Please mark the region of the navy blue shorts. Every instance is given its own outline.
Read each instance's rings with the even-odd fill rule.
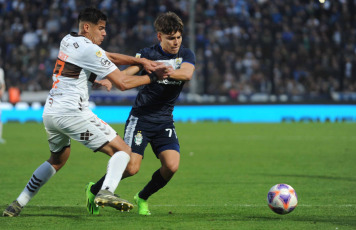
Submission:
[[[159,124],[147,122],[142,121],[137,117],[130,115],[129,119],[126,121],[124,137],[124,141],[130,146],[133,152],[144,156],[144,152],[149,142],[150,143],[153,151],[158,159],[159,154],[163,151],[168,150],[175,150],[180,153],[180,147],[178,139],[173,122]]]

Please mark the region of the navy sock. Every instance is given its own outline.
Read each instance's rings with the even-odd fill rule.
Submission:
[[[106,176],[106,173],[100,180],[95,183],[97,184],[92,185],[91,189],[90,190],[94,195],[98,195],[97,194],[100,190],[102,186]]]
[[[149,197],[163,187],[169,182],[165,180],[160,173],[160,169],[158,169],[152,176],[152,178],[144,188],[139,194],[139,197],[145,200],[147,200]]]

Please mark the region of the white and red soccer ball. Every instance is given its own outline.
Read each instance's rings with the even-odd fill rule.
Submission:
[[[279,214],[287,214],[293,211],[297,205],[298,201],[297,195],[294,189],[290,185],[286,184],[275,184],[269,191],[267,197],[267,202],[272,211]]]

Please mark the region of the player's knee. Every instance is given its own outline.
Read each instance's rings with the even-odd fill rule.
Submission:
[[[123,151],[130,155],[131,155],[132,151],[131,147],[127,146],[124,146],[126,147],[120,150]]]
[[[131,149],[130,147],[126,147],[118,149],[118,148],[111,147],[112,148],[108,148],[106,151],[102,151],[104,152],[110,156],[112,156],[117,152],[122,151],[126,153],[130,156],[131,156]]]
[[[65,147],[64,149],[59,152],[53,153],[55,152],[51,152],[51,155],[49,159],[47,160],[52,166],[56,171],[59,171],[66,163],[69,157],[70,153],[70,147]]]
[[[131,166],[129,164],[125,171],[127,176],[132,176],[138,173],[140,168],[136,166]]]
[[[172,175],[176,173],[177,172],[179,167],[179,163],[175,162],[174,163],[168,164],[166,167],[166,168],[171,175],[172,173]]]

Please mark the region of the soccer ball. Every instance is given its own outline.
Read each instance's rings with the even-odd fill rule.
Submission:
[[[293,211],[297,205],[298,202],[297,195],[294,189],[290,185],[286,184],[275,184],[269,191],[267,197],[267,201],[268,205],[271,209],[273,211],[278,214],[287,214]]]

